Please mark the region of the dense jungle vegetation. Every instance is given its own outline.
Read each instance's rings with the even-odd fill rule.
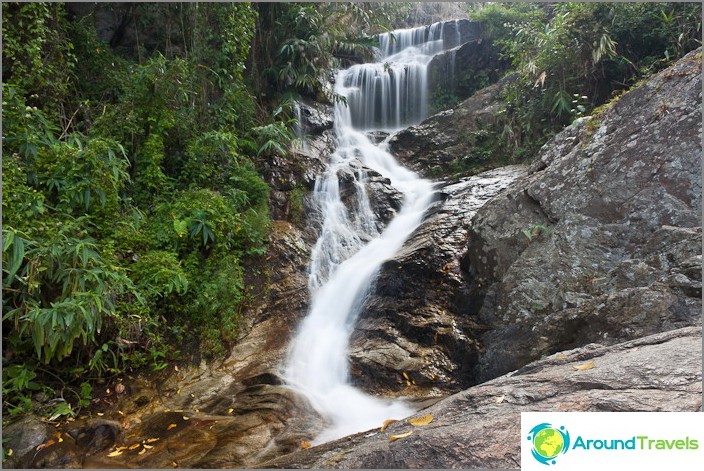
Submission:
[[[58,421],[90,405],[95,380],[137,371],[162,371],[172,362],[222,356],[237,338],[240,320],[249,296],[243,273],[264,255],[269,227],[268,186],[261,176],[263,163],[274,154],[284,155],[294,136],[291,102],[301,96],[324,101],[334,100],[323,83],[334,68],[372,57],[375,33],[435,21],[446,7],[408,3],[118,3],[112,4],[2,3],[3,63],[2,92],[3,420],[34,411]],[[529,159],[540,145],[575,118],[589,114],[613,96],[698,46],[701,35],[701,3],[563,3],[557,4],[477,3],[452,6],[483,25],[486,37],[499,47],[513,74],[505,95],[505,109],[479,150],[498,157],[496,161]]]

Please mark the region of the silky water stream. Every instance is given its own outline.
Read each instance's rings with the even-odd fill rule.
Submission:
[[[427,114],[427,66],[434,55],[443,50],[441,23],[427,27],[394,31],[395,40],[388,34],[380,36],[379,59],[374,63],[356,65],[337,74],[334,92],[346,98],[347,104],[338,101],[334,110],[334,130],[337,142],[336,151],[330,156],[326,171],[315,181],[314,200],[322,221],[320,235],[313,249],[309,268],[310,310],[293,339],[284,369],[284,378],[289,385],[306,396],[327,421],[330,426],[315,439],[316,444],[380,426],[387,419],[400,419],[413,413],[413,409],[401,400],[384,400],[368,395],[350,384],[348,357],[349,340],[358,315],[381,264],[395,254],[420,223],[433,198],[433,185],[402,166],[381,146],[373,144],[364,132],[379,130],[389,132],[420,122]],[[389,179],[392,186],[404,195],[403,205],[391,222],[380,232],[365,187],[365,167]],[[352,207],[346,207],[341,196],[340,174],[353,174],[356,198]]]

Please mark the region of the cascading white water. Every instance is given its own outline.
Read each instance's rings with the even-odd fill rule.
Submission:
[[[380,426],[387,419],[404,417],[414,412],[405,402],[381,400],[356,389],[349,384],[348,345],[359,312],[382,263],[393,256],[419,224],[432,199],[433,185],[400,165],[389,153],[372,143],[361,130],[398,128],[422,119],[426,111],[425,68],[432,56],[443,49],[439,27],[434,26],[396,32],[397,42],[391,47],[383,34],[380,40],[380,49],[389,56],[380,58],[389,64],[380,63],[357,65],[337,73],[335,92],[347,98],[349,106],[339,103],[335,106],[334,129],[337,139],[337,150],[331,155],[326,171],[316,181],[314,196],[322,217],[321,233],[313,250],[310,271],[311,309],[293,340],[285,367],[284,376],[288,384],[305,395],[319,412],[329,420],[330,426],[314,440],[319,443]],[[381,233],[365,190],[364,166],[391,180],[391,185],[404,195],[404,203],[397,215]],[[340,173],[353,173],[356,197],[354,208],[347,208],[342,199],[339,177]]]

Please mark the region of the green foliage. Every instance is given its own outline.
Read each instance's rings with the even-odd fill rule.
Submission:
[[[255,67],[267,81],[257,84],[260,92],[278,95],[291,88],[302,94],[314,97],[331,99],[322,87],[322,79],[342,63],[362,57],[372,58],[374,42],[370,36],[388,28],[391,9],[390,5],[359,2],[342,3],[258,3],[258,29],[260,33],[255,42],[253,59]]]
[[[99,211],[107,215],[117,211],[119,202],[119,193],[129,178],[126,170],[129,165],[123,146],[114,141],[97,138],[83,144],[80,136],[69,136],[68,141],[53,145],[40,152],[36,161],[36,176],[39,187],[43,187],[50,203],[58,210],[71,214],[94,213]]]
[[[116,375],[144,367],[159,372],[180,355],[178,346],[188,345],[209,355],[220,354],[236,336],[244,290],[242,257],[261,254],[268,230],[268,189],[251,158],[256,156],[260,129],[271,123],[259,120],[260,109],[244,76],[257,14],[249,3],[96,4],[82,17],[68,14],[63,3],[3,4],[3,359],[3,412],[14,415],[36,410],[58,421],[90,403],[91,383],[84,377]],[[110,43],[97,37],[95,16],[106,9],[132,28],[134,44],[116,32]]]
[[[185,294],[188,290],[188,281],[185,273],[175,254],[171,252],[154,250],[141,255],[132,268],[132,278],[137,286],[146,297],[156,300],[174,293],[181,295]]]
[[[226,132],[215,132],[211,131],[200,136],[189,143],[186,152],[186,160],[179,178],[183,186],[188,185],[192,187],[203,187],[215,190],[221,189],[229,185],[229,180],[247,160],[239,155],[239,140],[234,134]]]
[[[301,185],[297,185],[289,192],[289,214],[292,222],[297,223],[301,223],[304,207],[304,197],[307,191],[305,187]]]
[[[224,347],[235,340],[240,320],[239,310],[243,299],[244,286],[243,271],[237,256],[221,253],[219,257],[210,257],[206,263],[198,262],[192,256],[187,263],[191,264],[189,271],[192,275],[192,282],[194,297],[193,302],[184,308],[181,314],[187,316],[194,324],[199,326],[198,332],[201,349],[205,355],[211,357],[225,353]]]
[[[56,135],[59,131],[59,127],[47,119],[45,113],[36,107],[27,105],[24,96],[24,92],[16,87],[3,83],[2,95],[3,155],[16,153],[25,159],[37,159],[39,148],[49,146],[57,142]],[[30,96],[35,97],[36,93]]]
[[[33,238],[8,226],[3,227],[3,321],[10,320],[13,326],[10,339],[16,343],[27,337],[31,338],[37,357],[47,363],[53,360],[61,360],[72,353],[75,341],[80,338],[86,347],[99,333],[105,317],[114,313],[113,297],[131,289],[132,285],[124,273],[101,257],[93,240],[74,236],[76,225],[60,225],[56,233],[50,233],[46,239]]]
[[[540,237],[551,232],[550,228],[543,225],[534,225],[522,230],[521,232],[531,243],[535,239]]]
[[[483,23],[485,32],[494,43],[501,46],[504,57],[512,62],[515,74],[505,88],[505,110],[497,116],[501,146],[497,146],[498,153],[509,153],[515,161],[532,157],[542,144],[564,126],[580,116],[587,115],[597,106],[607,101],[612,94],[629,87],[646,74],[665,66],[700,44],[701,26],[701,4],[688,3],[588,3],[566,2],[548,6],[512,3],[491,3],[475,12],[472,18]]]
[[[66,19],[62,4],[43,2],[33,2],[25,3],[3,2],[2,9],[3,55],[2,53],[3,84],[11,83],[26,91],[32,92],[30,105],[41,106],[53,119],[64,118],[61,107],[61,103],[70,90],[76,58],[73,52],[73,45],[66,33]]]

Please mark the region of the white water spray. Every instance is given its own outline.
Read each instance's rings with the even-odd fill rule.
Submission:
[[[441,28],[434,26],[396,32],[397,41],[391,46],[386,35],[380,36],[381,62],[354,66],[337,74],[335,92],[347,98],[349,107],[339,103],[335,106],[334,129],[338,142],[337,150],[331,155],[326,172],[316,180],[314,196],[323,219],[321,233],[312,253],[309,283],[311,294],[311,308],[292,343],[284,373],[287,383],[305,395],[331,425],[314,442],[320,443],[380,426],[388,418],[400,419],[411,414],[414,410],[402,401],[380,400],[349,385],[348,345],[357,317],[381,264],[395,254],[418,225],[432,200],[433,184],[399,165],[389,153],[373,144],[360,130],[396,129],[421,121],[427,112],[427,92],[426,67],[433,55],[443,50]],[[365,173],[359,166],[360,161],[364,167],[374,170],[391,181],[391,185],[403,194],[405,203],[381,234],[365,190]],[[339,175],[342,171],[355,174],[356,200],[353,208],[347,208],[341,198]]]

